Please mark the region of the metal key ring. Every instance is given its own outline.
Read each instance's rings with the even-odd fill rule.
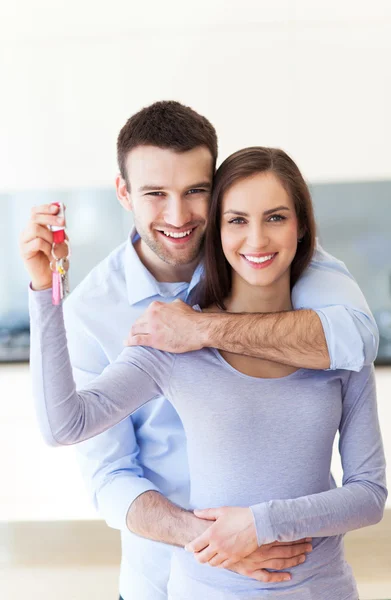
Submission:
[[[62,258],[57,257],[54,251],[56,245],[59,245],[54,243],[52,245],[51,253],[53,258],[57,261],[61,260],[61,258],[65,259],[69,259],[71,255],[71,250],[69,242],[65,239],[62,243],[64,243],[67,245],[68,253],[65,257],[60,257]]]
[[[69,261],[67,257],[64,257],[60,259],[52,260],[50,263],[50,268],[53,273],[54,273],[58,271],[57,264],[59,262],[65,262],[68,264],[64,265],[63,263],[62,267],[66,273],[69,269]]]

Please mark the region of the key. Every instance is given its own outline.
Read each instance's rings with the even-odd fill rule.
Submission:
[[[68,271],[66,271],[63,279],[64,293],[64,297],[66,297],[70,292],[69,280],[69,276]]]
[[[61,298],[63,299],[69,292],[69,278],[68,276],[69,262],[67,258],[62,258],[57,261],[56,265],[56,269],[60,276],[61,280]]]

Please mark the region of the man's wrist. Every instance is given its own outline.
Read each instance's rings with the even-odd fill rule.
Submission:
[[[213,332],[216,330],[216,314],[208,313],[199,313],[197,316],[197,322],[196,326],[197,330],[197,339],[199,340],[199,344],[201,348],[212,347],[217,347],[215,343]]]
[[[209,522],[198,518],[191,512],[173,503],[157,491],[149,490],[137,497],[129,508],[126,519],[128,529],[133,533],[142,537],[172,545],[183,547],[207,529],[210,524]]]

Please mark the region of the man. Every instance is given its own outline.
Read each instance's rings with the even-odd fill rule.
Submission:
[[[305,310],[273,315],[212,315],[205,320],[194,318],[192,309],[183,304],[197,284],[202,268],[198,263],[206,224],[208,206],[217,154],[217,141],[214,129],[205,118],[176,102],[159,102],[137,113],[123,127],[118,138],[118,160],[120,172],[116,180],[117,197],[125,209],[133,212],[135,227],[129,239],[91,272],[64,305],[69,346],[77,385],[81,387],[96,377],[121,351],[124,338],[134,323],[132,343],[171,346],[172,352],[211,344],[230,351],[241,352],[300,367],[358,369],[374,359],[377,346],[376,326],[359,288],[341,263],[321,251],[296,286],[293,295],[294,305]],[[185,546],[211,525],[186,509],[188,498],[188,480],[185,437],[179,418],[169,402],[161,398],[150,403],[110,430],[79,446],[80,462],[98,510],[109,525],[122,531],[122,551],[120,593],[124,600],[166,599],[172,545]],[[263,581],[278,581],[284,573],[268,573],[265,569],[292,568],[309,548],[303,541],[296,545],[263,547],[232,569]],[[47,206],[33,211],[32,222],[22,238],[22,250],[26,261],[35,260],[38,251],[50,253],[50,233],[43,225],[50,223]],[[51,282],[44,278],[32,282],[33,290],[49,287]],[[172,314],[186,329],[171,328]]]

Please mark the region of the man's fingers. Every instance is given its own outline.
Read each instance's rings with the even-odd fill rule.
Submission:
[[[148,325],[147,321],[138,319],[139,320],[134,323],[131,328],[131,332],[130,332],[132,336],[139,335],[147,334],[151,332],[148,331]]]
[[[124,345],[127,346],[150,346],[151,344],[151,336],[149,335],[130,335],[127,340],[124,341]]]
[[[271,547],[275,546],[277,546],[275,547],[296,545],[308,542],[312,544],[312,538],[302,538],[302,539],[290,542],[280,542],[276,541],[266,545],[267,546]]]
[[[290,581],[291,577],[290,573],[271,573],[262,569],[253,572],[252,574],[248,576],[262,582],[267,583],[275,583],[285,581]]]
[[[266,569],[271,569],[281,571],[281,570],[297,566],[304,563],[307,558],[303,555],[299,556],[288,559],[273,559],[265,561],[261,566]]]
[[[312,544],[307,543],[290,546],[275,546],[270,548],[265,555],[266,559],[281,558],[289,558],[298,556],[312,551]]]

